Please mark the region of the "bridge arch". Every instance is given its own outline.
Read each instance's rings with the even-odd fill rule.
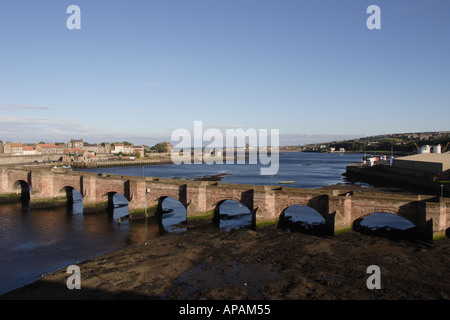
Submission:
[[[129,201],[131,201],[132,196],[129,196],[126,191],[127,190],[119,189],[107,189],[107,190],[101,193],[101,198],[105,198],[115,194],[118,194],[124,197]]]
[[[376,210],[378,211],[366,214],[353,221],[353,230],[366,234],[392,238],[405,238],[409,239],[418,237],[418,232],[416,223],[407,217],[400,214],[394,210],[388,210],[384,211]]]
[[[30,184],[27,181],[20,179],[15,181],[11,184],[10,190],[16,193],[18,193],[22,192],[24,187],[27,188],[31,188]]]
[[[278,198],[276,203],[277,205],[276,209],[277,217],[282,217],[282,216],[288,208],[295,206],[302,206],[310,208],[314,210],[321,216],[326,220],[329,214],[329,200],[327,195],[314,195],[310,196],[306,195],[297,195],[293,195],[281,196]]]
[[[279,217],[279,221],[278,226],[279,228],[291,231],[298,231],[304,233],[322,233],[326,231],[326,221],[322,214],[317,210],[306,204],[296,204],[285,207]]]
[[[232,196],[231,198],[221,200],[217,202],[214,207],[214,213],[213,222],[214,226],[222,228],[226,230],[236,229],[245,227],[254,229],[256,224],[255,212],[241,201],[235,198],[233,200]]]
[[[147,199],[149,204],[157,204],[159,209],[162,202],[168,198],[170,198],[182,203],[182,202],[178,193],[174,192],[168,192],[160,193],[151,191],[151,192],[147,194]]]
[[[158,208],[157,212],[162,212],[167,211],[165,208],[164,204],[166,201],[166,206],[168,201],[171,204],[175,204],[175,203],[186,210],[186,208],[180,200],[176,197],[175,197],[167,195],[165,196],[159,196],[161,197],[155,199],[158,203]]]
[[[26,181],[24,180],[17,180],[11,184],[10,190],[14,193],[20,195],[20,200],[24,205],[29,203],[31,197],[30,197],[32,189],[31,185]]]
[[[80,191],[76,187],[69,185],[68,185],[63,187],[57,192],[56,196],[65,197],[67,198],[67,204],[68,206],[72,206],[74,202],[74,193],[75,191],[78,195],[77,199],[79,197],[83,198],[83,196]]]
[[[107,198],[107,210],[112,212],[114,210],[118,208],[127,207],[130,201],[123,193],[115,191],[110,191],[105,194],[104,195],[103,197]]]

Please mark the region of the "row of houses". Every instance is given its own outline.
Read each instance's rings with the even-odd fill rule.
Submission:
[[[42,144],[36,144],[32,145],[28,144],[16,143],[6,142],[8,143],[4,144],[0,150],[0,154],[1,153],[7,154],[12,156],[31,155],[36,155],[57,154],[63,154],[66,148],[60,145],[50,143]]]
[[[115,143],[90,144],[83,141],[83,139],[72,139],[67,143],[48,143],[28,144],[24,144],[20,142],[8,142],[4,143],[0,140],[0,154],[3,154],[12,156],[35,155],[53,155],[58,154],[63,155],[72,154],[85,155],[95,156],[99,154],[109,155],[136,155],[138,152],[140,156],[144,156],[144,152],[150,148],[144,145],[139,146],[135,146],[131,144]]]

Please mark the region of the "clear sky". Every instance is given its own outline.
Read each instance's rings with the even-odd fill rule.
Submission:
[[[0,8],[0,140],[29,142],[60,141],[82,137],[87,142],[122,141],[151,144],[168,139],[173,130],[181,127],[192,131],[194,120],[204,121],[202,126],[222,129],[229,128],[280,129],[281,145],[315,142],[388,133],[450,130],[450,1],[446,0],[190,0],[38,0],[2,0]],[[381,30],[369,30],[366,25],[368,5],[379,5],[381,12]],[[68,30],[66,22],[70,15],[66,11],[71,4],[81,8],[81,30]]]

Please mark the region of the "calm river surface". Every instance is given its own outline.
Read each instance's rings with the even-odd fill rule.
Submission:
[[[74,191],[74,208],[32,209],[24,208],[19,204],[0,204],[0,294],[37,280],[42,274],[125,247],[130,244],[141,243],[160,236],[158,220],[117,222],[117,218],[124,216],[128,213],[127,201],[116,196],[114,213],[83,214],[82,197]],[[348,164],[362,161],[362,154],[346,154],[342,155],[322,153],[281,153],[280,158],[280,166],[278,174],[274,176],[260,176],[260,165],[193,165],[163,165],[139,167],[105,168],[87,170],[98,172],[126,175],[189,179],[207,175],[226,174],[221,181],[225,183],[236,183],[266,185],[278,185],[278,181],[295,181],[288,187],[315,188],[345,182],[343,174]],[[172,209],[171,213],[164,215],[163,226],[167,232],[183,232],[183,228],[173,227],[186,219],[181,204],[169,197],[164,203],[165,209]],[[231,205],[231,211],[240,209]],[[241,219],[246,219],[244,214]]]

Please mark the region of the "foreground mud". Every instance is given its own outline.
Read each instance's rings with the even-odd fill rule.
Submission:
[[[212,299],[293,299],[297,300],[374,299],[450,299],[450,238],[438,239],[432,244],[402,240],[394,240],[361,234],[353,231],[332,237],[324,237],[284,231],[272,225],[255,230],[244,229],[225,232],[215,229],[191,228],[183,234],[162,236],[143,244],[137,245],[78,264],[81,271],[81,290],[68,290],[66,284],[69,275],[65,269],[43,276],[39,281],[1,296],[2,299]],[[370,276],[366,269],[371,265],[379,266],[381,273],[381,289],[368,289],[366,282]]]

